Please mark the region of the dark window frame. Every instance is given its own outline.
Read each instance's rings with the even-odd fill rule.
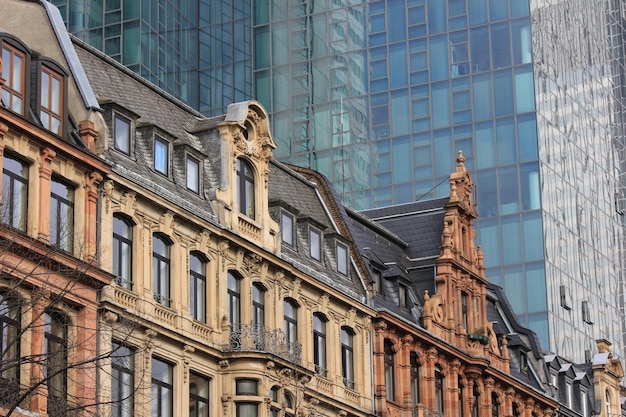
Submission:
[[[208,263],[205,258],[200,252],[192,251],[189,256],[189,309],[192,316],[196,321],[206,322],[207,287],[207,267]]]
[[[68,390],[67,372],[68,368],[68,324],[65,315],[55,310],[44,310],[44,315],[45,360],[44,375],[48,389],[48,415],[52,417],[63,416],[66,414],[66,409]]]
[[[115,213],[113,216],[113,266],[112,270],[117,284],[122,287],[131,290],[133,285],[133,272],[132,268],[133,262],[133,241],[134,223],[121,213]],[[124,235],[120,228],[123,224],[125,226]]]
[[[386,396],[387,400],[391,401],[395,401],[395,361],[393,349],[393,345],[390,340],[385,340],[384,347],[384,370],[386,390]]]
[[[236,185],[238,209],[240,213],[254,220],[256,216],[256,205],[255,172],[251,164],[246,160],[242,158],[237,158],[236,163],[237,187]]]
[[[155,134],[153,142],[153,148],[154,162],[153,166],[155,171],[160,174],[165,176],[169,176],[170,148],[170,142],[162,136]],[[156,153],[161,149],[165,154]]]
[[[0,207],[1,210],[0,217],[3,223],[8,224],[12,227],[25,233],[28,225],[28,203],[29,181],[29,164],[21,159],[5,151],[3,157],[2,205]],[[16,172],[6,166],[10,165],[7,160],[13,161],[21,166],[21,173]],[[16,192],[16,187],[20,190]],[[15,201],[19,199],[19,203]],[[26,176],[23,176],[25,172]]]
[[[228,304],[229,308],[228,313],[229,313],[228,318],[233,327],[241,325],[241,283],[242,279],[241,276],[233,271],[228,271],[228,277],[227,290],[229,303]]]
[[[255,282],[252,286],[252,324],[261,327],[265,326],[265,296],[267,291],[265,287],[259,282]]]
[[[341,350],[342,372],[342,379],[343,383],[347,388],[354,389],[355,380],[354,371],[354,333],[352,329],[342,325],[341,332]]]
[[[134,415],[135,374],[135,349],[114,341],[112,342],[111,365],[112,402],[111,409],[112,417],[130,417]],[[130,394],[116,396],[116,393],[121,394],[125,393],[124,388],[130,388]],[[112,388],[116,385],[117,389]]]
[[[133,142],[132,137],[132,128],[133,124],[132,120],[125,116],[117,112],[114,112],[113,117],[113,139],[114,149],[130,157]],[[123,138],[118,135],[118,122],[126,125],[125,133],[127,137]]]
[[[74,223],[75,218],[74,214],[75,204],[75,189],[73,185],[65,180],[53,175],[51,179],[50,198],[50,243],[56,246],[61,250],[71,253],[73,251]],[[59,194],[55,191],[55,184],[64,187],[67,191],[67,197]],[[63,224],[64,220],[62,216],[64,206],[67,210],[67,225]]]
[[[164,235],[160,233],[153,233],[152,246],[152,272],[153,298],[157,303],[167,307],[170,307],[171,287],[171,252],[172,242]],[[163,253],[159,253],[155,248],[156,241],[163,243]]]
[[[298,317],[299,307],[295,300],[289,299],[285,299],[284,304],[284,322],[285,340],[290,344],[298,342]]]
[[[349,250],[346,244],[340,242],[336,242],[335,251],[336,249],[337,271],[344,275],[348,275],[349,263],[350,258],[349,255]],[[340,250],[342,250],[344,254],[344,258],[340,258]]]
[[[154,417],[167,417],[173,415],[174,391],[174,365],[168,362],[153,356],[151,362],[151,389],[153,397],[151,403],[152,407],[151,414]],[[162,380],[155,378],[154,372],[155,362],[165,365],[167,368],[167,380]],[[165,399],[168,410],[163,409],[164,397]]]
[[[195,372],[190,372],[189,381],[189,417],[210,417],[210,403],[209,399],[211,387],[211,379]],[[200,390],[206,389],[206,395],[203,395],[197,388],[194,390],[196,380],[200,382],[202,386]]]
[[[309,254],[311,258],[321,262],[322,258],[322,231],[312,226],[309,226]],[[316,242],[317,249],[314,253],[314,247],[313,242]]]
[[[313,313],[313,352],[315,372],[323,376],[327,376],[327,347],[326,326],[327,320],[325,316],[320,313]]]

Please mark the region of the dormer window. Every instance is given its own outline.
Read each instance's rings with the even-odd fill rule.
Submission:
[[[17,113],[24,114],[25,79],[26,75],[25,71],[26,65],[26,55],[21,51],[6,42],[2,42],[2,72],[1,77],[6,81],[2,88],[2,92],[1,99],[4,106]]]
[[[399,284],[398,288],[399,306],[402,307],[406,307],[407,305],[407,287],[403,284]]]
[[[240,213],[245,215],[253,219],[255,218],[255,183],[253,170],[249,163],[239,157],[236,162],[237,184],[237,192],[238,204]]]
[[[169,144],[166,140],[159,136],[154,136],[154,169],[158,172],[166,176],[168,175],[169,155]]]
[[[186,164],[186,181],[187,189],[195,193],[199,193],[200,189],[200,163],[197,159],[190,155],[187,155]]]
[[[130,155],[131,135],[131,121],[125,117],[119,114],[115,114],[114,121],[114,148],[127,155]]]
[[[294,245],[294,216],[286,211],[281,211],[281,234],[282,242],[287,245],[292,246]]]
[[[40,72],[40,117],[43,127],[61,136],[63,129],[63,111],[64,77],[46,65],[42,65]]]
[[[348,275],[348,251],[347,246],[341,243],[337,242],[336,247],[337,271],[344,275]]]
[[[382,295],[383,295],[383,286],[382,281],[383,279],[382,272],[379,270],[374,269],[373,273],[373,277],[374,283],[373,281],[373,286],[375,293]]]
[[[321,231],[313,227],[309,227],[309,234],[310,254],[311,258],[316,260],[321,261]]]

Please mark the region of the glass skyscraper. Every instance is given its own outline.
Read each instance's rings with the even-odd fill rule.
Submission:
[[[595,350],[594,338],[606,338],[624,353],[624,267],[623,262],[626,171],[624,145],[624,38],[626,3],[622,0],[249,0],[235,2],[213,0],[54,0],[67,20],[70,31],[207,115],[222,114],[230,102],[256,98],[268,109],[277,146],[276,156],[285,161],[314,168],[329,176],[347,204],[359,209],[388,205],[447,195],[447,177],[454,168],[455,153],[462,150],[475,179],[480,220],[477,238],[484,248],[488,280],[503,286],[522,322],[537,332],[543,345],[573,360],[583,361],[585,352]]]

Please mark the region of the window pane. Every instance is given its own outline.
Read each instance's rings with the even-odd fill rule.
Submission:
[[[165,175],[169,174],[168,173],[168,143],[157,137],[156,136],[154,144],[154,166],[155,170]]]
[[[321,260],[321,236],[320,232],[316,230],[311,228],[309,231],[310,251],[310,256],[317,260]]]
[[[348,270],[347,265],[348,264],[347,247],[341,244],[337,244],[337,268],[339,272],[343,274],[347,274]]]
[[[282,241],[286,244],[293,245],[293,217],[285,212],[281,212],[281,231]]]
[[[28,165],[5,154],[3,158],[2,203],[0,207],[0,218],[2,222],[20,230],[26,231],[27,209],[28,185]]]
[[[189,156],[187,158],[187,188],[197,193],[199,192],[199,161]]]
[[[130,152],[130,121],[123,117],[118,115],[116,115],[114,123],[115,133],[114,144],[115,148],[127,154],[131,153]]]

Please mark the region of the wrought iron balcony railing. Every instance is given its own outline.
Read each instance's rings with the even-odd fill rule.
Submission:
[[[301,359],[302,345],[298,342],[289,342],[281,329],[267,329],[262,325],[233,325],[229,340],[229,347],[230,351],[252,351],[270,353],[296,364],[301,364]]]

